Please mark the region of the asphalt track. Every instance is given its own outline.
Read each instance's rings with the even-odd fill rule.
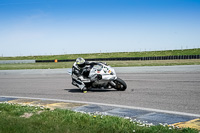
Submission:
[[[59,69],[37,70],[0,70],[0,96],[9,96],[28,97],[41,98],[58,99],[65,100],[82,101],[94,103],[112,104],[121,106],[132,107],[137,107],[143,109],[151,109],[183,113],[194,114],[200,115],[200,65],[195,65],[193,66],[174,66],[152,67],[137,67],[119,68],[115,68],[118,76],[122,79],[124,79],[128,86],[127,91],[105,90],[100,90],[94,89],[85,94],[80,92],[80,90],[75,87],[71,85],[71,80],[70,75],[67,74],[67,69]]]

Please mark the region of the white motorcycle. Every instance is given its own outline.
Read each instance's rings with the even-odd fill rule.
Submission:
[[[90,69],[89,73],[88,78],[79,78],[84,84],[87,89],[88,90],[92,88],[102,88],[109,89],[113,88],[119,91],[125,91],[127,87],[126,83],[121,79],[118,77],[117,76],[115,71],[112,67],[107,65],[107,64],[99,62]],[[70,72],[68,73],[71,74],[72,79],[75,75],[74,75]]]

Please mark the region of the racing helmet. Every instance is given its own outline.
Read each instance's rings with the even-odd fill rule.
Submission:
[[[85,65],[85,60],[82,58],[80,57],[76,59],[76,64],[80,67],[84,67]]]

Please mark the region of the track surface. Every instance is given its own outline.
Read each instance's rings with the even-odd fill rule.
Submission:
[[[72,100],[92,102],[123,105],[138,107],[158,109],[165,110],[183,112],[187,113],[200,114],[200,65],[195,66],[182,66],[148,67],[117,68],[115,68],[119,77],[122,79],[124,79],[128,86],[127,91],[105,90],[92,90],[85,94],[80,92],[80,90],[75,87],[71,85],[71,80],[70,75],[67,74],[67,69],[39,70],[0,70],[0,96],[18,96],[25,97],[48,98],[57,99]]]

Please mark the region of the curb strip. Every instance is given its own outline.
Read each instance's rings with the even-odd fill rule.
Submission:
[[[93,104],[75,102],[75,101],[71,102],[67,100],[50,99],[36,98],[27,98],[7,96],[0,96],[0,103],[6,102],[9,103],[15,103],[25,105],[39,106],[43,106],[52,110],[56,109],[56,108],[73,110],[74,111],[79,112],[94,113],[98,113],[103,115],[107,115],[123,117],[134,119],[141,121],[145,123],[151,123],[155,125],[162,124],[168,124],[176,127],[187,128],[187,127],[192,128],[198,129],[200,132],[200,117],[193,115],[195,116],[187,115],[173,114],[162,112],[158,112],[151,110],[145,110],[134,108],[130,108],[118,107],[109,105],[105,105]]]

